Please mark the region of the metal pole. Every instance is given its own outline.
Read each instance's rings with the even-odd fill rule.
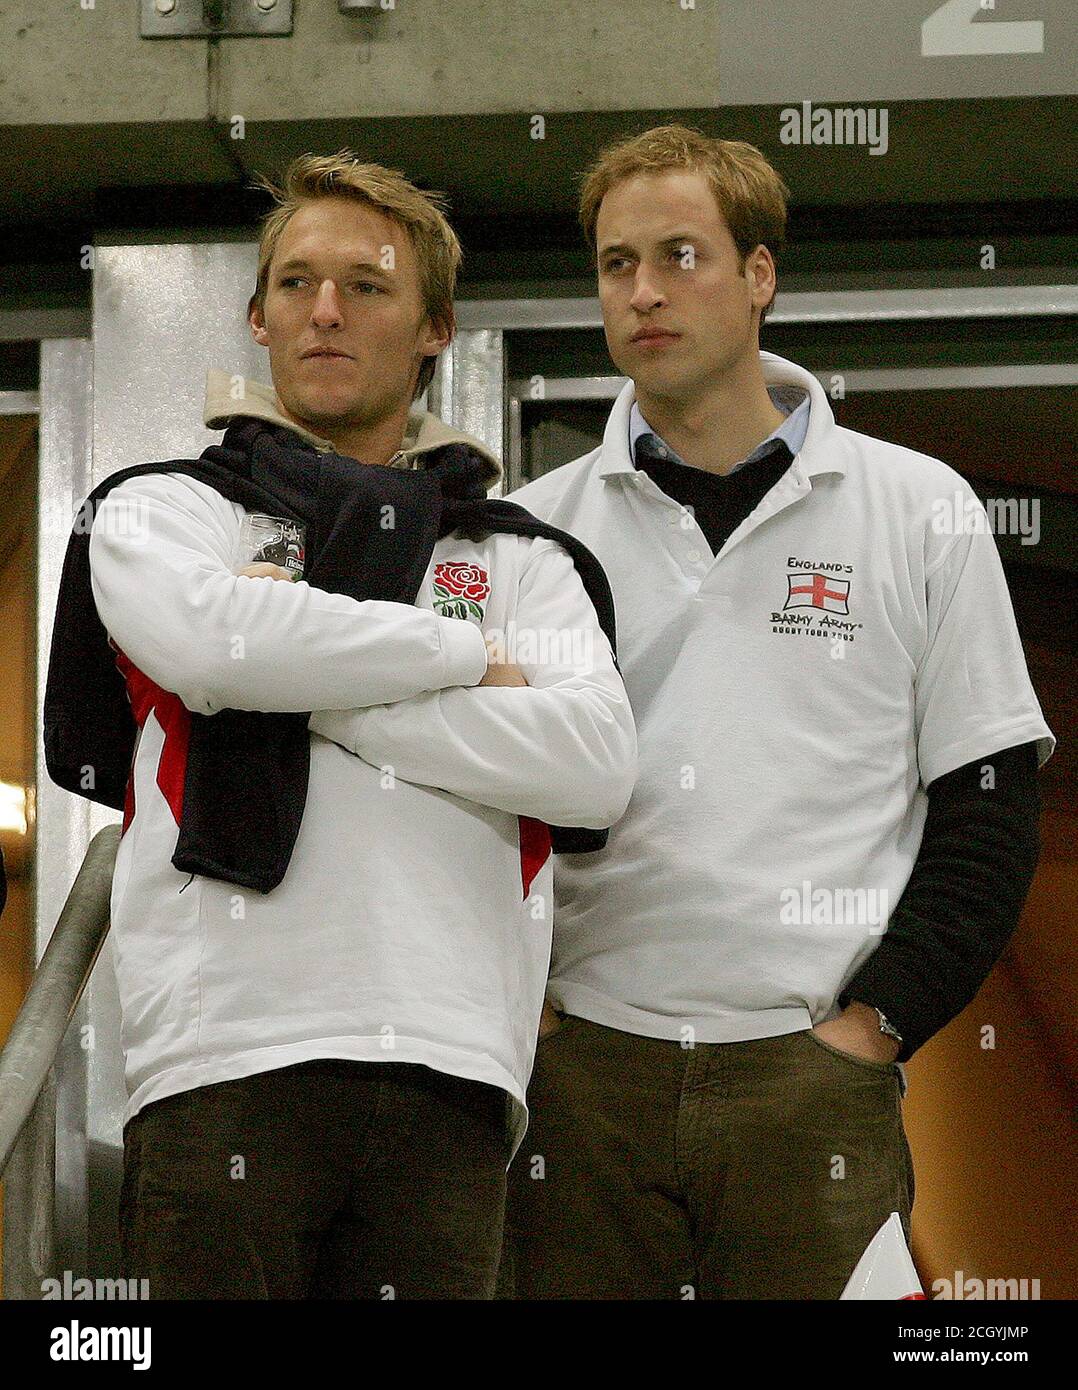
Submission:
[[[41,1281],[51,1274],[54,1246],[55,1154],[56,1101],[53,1063],[108,931],[113,872],[121,827],[112,823],[93,837],[0,1057],[0,1175],[4,1176],[4,1290],[6,1298],[41,1298]]]
[[[55,1082],[52,1069],[20,1134],[8,1164],[4,1179],[3,1295],[6,1300],[43,1298],[43,1280],[54,1276],[55,1256],[53,1188],[55,1165]]]
[[[120,833],[119,825],[108,825],[93,838],[21,1008],[0,1056],[0,1175],[4,1171],[19,1134],[28,1117],[47,1076],[108,930],[112,877]]]

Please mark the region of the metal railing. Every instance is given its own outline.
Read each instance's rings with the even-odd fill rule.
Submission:
[[[5,1299],[41,1298],[42,1281],[52,1274],[54,1235],[55,1090],[52,1065],[108,932],[112,878],[120,835],[118,823],[103,827],[92,839],[21,1008],[0,1055],[0,1176],[4,1181],[3,1291]]]

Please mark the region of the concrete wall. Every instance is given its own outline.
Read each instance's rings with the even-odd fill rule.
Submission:
[[[0,52],[6,52],[0,96],[0,122],[15,124],[228,119],[236,112],[249,120],[349,118],[375,114],[386,117],[530,110],[541,112],[709,105],[717,77],[719,5],[703,0],[693,12],[680,11],[676,0],[476,0],[397,0],[395,10],[360,18],[340,15],[335,0],[308,0],[296,6],[292,37],[151,41],[139,37],[135,0],[95,0],[91,11],[72,1],[47,7],[13,2],[0,9]]]
[[[962,52],[943,57],[926,49],[921,26],[935,13],[929,0],[892,0],[886,5],[865,5],[862,0],[789,0],[763,7],[754,0],[397,0],[392,10],[344,17],[333,0],[303,0],[294,7],[294,33],[288,37],[158,41],[140,38],[137,0],[52,0],[46,7],[28,0],[9,0],[0,10],[1,122],[90,124],[124,121],[184,121],[201,117],[310,120],[480,113],[695,108],[731,104],[1062,95],[1074,93],[1075,14],[1069,0],[1016,0],[994,13],[970,3],[968,18],[958,13],[948,27]],[[990,27],[999,52],[977,53]]]

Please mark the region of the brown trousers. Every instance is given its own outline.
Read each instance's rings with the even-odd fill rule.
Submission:
[[[414,1063],[320,1059],[185,1091],[147,1105],[124,1127],[125,1163],[120,1209],[123,1274],[149,1280],[151,1299],[489,1299],[494,1296],[503,1218],[508,1147],[505,1092],[488,1084],[451,1076]]]
[[[682,1048],[677,1042],[647,1038],[570,1016],[540,1043],[529,1090],[530,1128],[511,1167],[499,1296],[523,1299],[837,1299],[869,1242],[892,1211],[898,1211],[908,1238],[915,1179],[901,1116],[901,1076],[896,1065],[859,1060],[805,1031],[757,1040]]]

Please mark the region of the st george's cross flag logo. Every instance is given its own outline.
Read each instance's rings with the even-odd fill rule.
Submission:
[[[788,573],[788,594],[783,611],[796,608],[811,607],[829,612],[849,615],[848,600],[851,581],[812,571]]]

